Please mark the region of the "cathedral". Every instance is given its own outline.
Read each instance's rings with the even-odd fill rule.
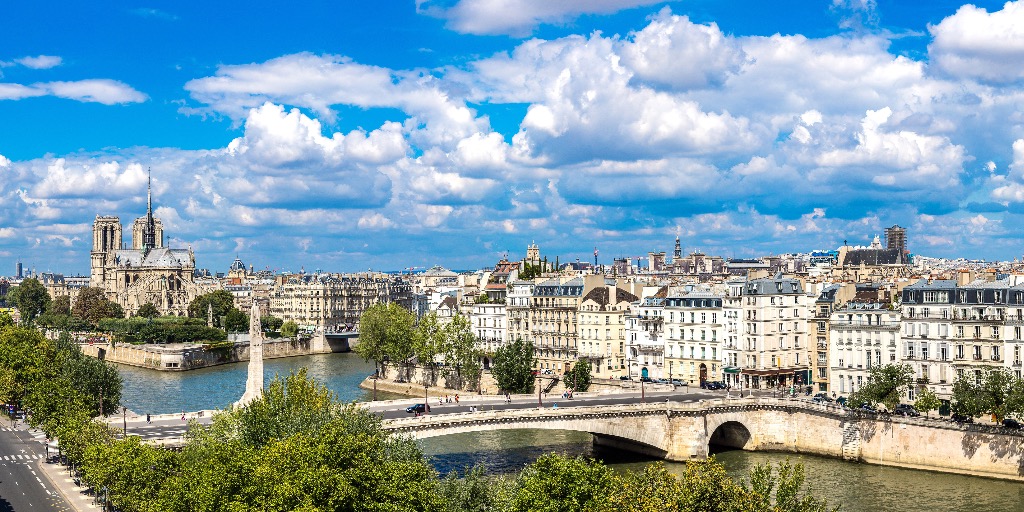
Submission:
[[[132,226],[132,248],[126,248],[122,241],[122,224],[117,216],[96,216],[93,227],[93,245],[91,253],[91,267],[90,286],[103,289],[109,299],[121,305],[127,315],[133,315],[143,304],[152,303],[164,315],[186,316],[189,304],[195,297],[203,292],[194,282],[195,258],[191,249],[174,249],[165,247],[162,221],[153,217],[151,177],[147,189],[147,216],[136,219]]]

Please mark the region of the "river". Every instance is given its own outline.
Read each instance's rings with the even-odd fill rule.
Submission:
[[[756,464],[780,462],[787,459],[804,465],[808,486],[816,495],[842,505],[842,510],[862,512],[887,511],[924,512],[951,511],[1018,512],[1024,509],[1024,484],[982,478],[861,464],[814,456],[756,452],[726,451],[716,455],[734,478],[744,478]],[[424,451],[441,474],[483,463],[493,473],[509,473],[517,471],[543,453],[554,452],[595,457],[618,469],[637,469],[652,461],[627,453],[593,447],[589,433],[533,430],[500,430],[448,436],[420,441]],[[247,368],[245,364],[231,364],[199,370],[173,373],[123,366],[118,366],[124,381],[123,401],[129,409],[138,413],[166,413],[223,408],[239,398],[244,390]],[[264,364],[267,382],[276,374],[284,375],[305,367],[311,377],[323,383],[343,400],[369,400],[370,394],[357,386],[374,368],[353,354],[329,354],[268,360]],[[668,463],[669,471],[680,472],[684,465]]]

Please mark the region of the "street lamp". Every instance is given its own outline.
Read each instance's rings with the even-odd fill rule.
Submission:
[[[538,405],[541,409],[543,407],[541,391],[542,385],[542,378],[538,373],[537,379],[538,385],[537,383],[538,395]]]
[[[127,436],[127,432],[126,417],[127,408],[126,407],[122,405],[123,423],[123,436],[126,440]]]
[[[424,379],[425,398],[424,403],[424,415],[426,415],[429,409],[428,389],[429,389],[426,379]]]

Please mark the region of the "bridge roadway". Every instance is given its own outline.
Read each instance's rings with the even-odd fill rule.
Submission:
[[[181,420],[181,414],[155,415],[148,424],[143,417],[129,417],[125,423],[120,417],[109,417],[108,421],[113,427],[122,428],[126,424],[129,435],[136,435],[146,440],[160,440],[171,441],[178,440],[187,431],[188,421],[194,419],[201,424],[208,424],[213,411],[203,411],[201,416],[195,412],[185,413],[186,420]],[[467,413],[472,406],[481,411],[537,410],[539,404],[536,395],[514,395],[512,403],[506,403],[503,397],[492,395],[460,395],[460,403],[438,404],[437,397],[432,397],[430,417]],[[610,394],[578,394],[570,401],[555,394],[542,398],[543,408],[552,408],[555,403],[559,409],[605,405],[617,405],[641,403],[641,392]],[[724,397],[727,392],[685,388],[674,391],[656,391],[643,394],[646,402],[663,402],[668,401],[689,402]],[[404,411],[410,404],[423,403],[423,399],[408,398],[396,400],[362,403],[366,407],[386,420],[395,420],[414,416]]]

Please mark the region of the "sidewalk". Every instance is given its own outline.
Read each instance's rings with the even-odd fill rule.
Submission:
[[[52,486],[56,488],[70,506],[79,512],[88,512],[101,509],[100,505],[94,503],[95,497],[87,493],[87,488],[76,486],[68,468],[56,462],[48,462],[40,459],[36,464],[41,473],[45,476]]]

